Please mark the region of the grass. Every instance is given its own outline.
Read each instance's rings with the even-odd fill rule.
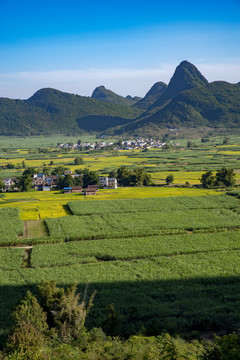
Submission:
[[[42,220],[30,220],[24,222],[24,229],[25,229],[23,238],[35,238],[44,237],[48,236],[48,232],[44,221]]]
[[[0,141],[1,145],[0,147],[5,148],[20,148],[22,149],[48,147],[56,147],[57,143],[66,143],[70,142],[74,143],[76,142],[80,139],[84,142],[92,142],[96,141],[96,137],[95,136],[87,135],[72,136],[58,135],[53,135],[51,136],[42,136],[22,137],[18,137],[0,136]]]

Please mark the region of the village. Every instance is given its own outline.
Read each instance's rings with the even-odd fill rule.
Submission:
[[[165,144],[165,142],[164,142],[150,138],[151,139],[145,139],[137,138],[136,140],[132,140],[120,141],[115,143],[102,141],[98,143],[99,142],[92,142],[94,143],[86,142],[81,142],[80,140],[76,143],[58,143],[57,146],[58,149],[79,150],[99,150],[107,148],[110,148],[114,150],[130,150],[143,149],[158,148],[162,148]]]

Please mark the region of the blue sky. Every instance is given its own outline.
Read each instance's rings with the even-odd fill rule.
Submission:
[[[0,96],[14,98],[27,98],[41,87],[53,87],[63,91],[89,96],[96,86],[103,85],[124,96],[128,94],[143,96],[156,81],[164,81],[168,83],[175,68],[182,60],[187,60],[196,65],[209,81],[222,80],[233,82],[240,82],[240,0],[217,1],[213,0],[150,1],[107,1],[44,0],[38,1],[0,0]]]

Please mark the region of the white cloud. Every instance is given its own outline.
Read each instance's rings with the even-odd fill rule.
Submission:
[[[40,88],[47,87],[55,88],[64,91],[86,96],[91,96],[92,91],[98,86],[102,85],[121,95],[125,96],[129,94],[133,96],[144,96],[153,84],[158,81],[163,81],[168,83],[175,69],[176,65],[170,64],[162,64],[157,68],[129,69],[90,69],[62,70],[39,72],[21,72],[5,74],[0,74],[0,97],[18,98],[25,99],[29,97]],[[212,64],[200,63],[195,65],[209,81],[222,80],[235,83],[240,81],[240,64]]]
[[[219,80],[226,81],[232,83],[238,83],[240,80],[240,61],[236,64],[226,64],[222,63],[200,64],[202,63],[197,64],[197,67],[201,72],[210,82]]]

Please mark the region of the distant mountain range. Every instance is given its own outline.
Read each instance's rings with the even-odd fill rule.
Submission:
[[[109,133],[114,134],[129,133],[136,134],[153,133],[163,128],[180,127],[198,127],[202,126],[217,127],[240,127],[240,83],[232,84],[222,81],[208,82],[195,66],[187,61],[183,61],[177,67],[168,85],[162,82],[156,82],[143,98],[127,96],[123,97],[102,86],[97,87],[93,92],[91,97],[85,97],[71,94],[48,88],[39,90],[27,100],[13,100],[5,98],[0,98],[0,135],[19,135],[21,136],[45,134],[80,134],[84,132]]]

